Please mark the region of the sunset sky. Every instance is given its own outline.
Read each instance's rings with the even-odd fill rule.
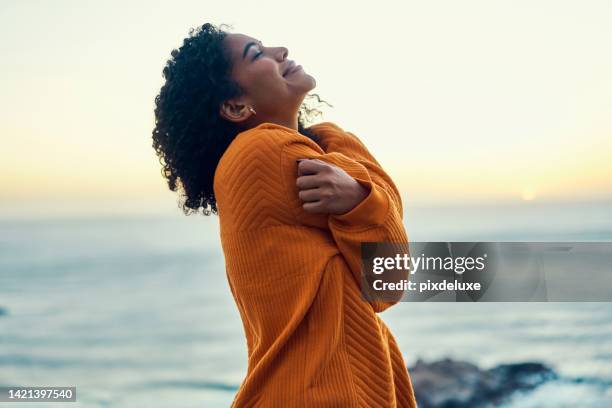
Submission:
[[[190,28],[207,22],[232,24],[234,32],[246,33],[271,46],[285,45],[293,59],[318,80],[315,92],[333,105],[322,119],[333,121],[360,137],[414,204],[537,200],[591,200],[612,199],[612,7],[609,1],[381,1],[363,4],[335,1],[308,1],[294,5],[287,2],[133,1],[15,1],[0,3],[0,43],[2,75],[0,79],[0,134],[3,155],[0,164],[0,208],[16,210],[37,208],[41,211],[95,205],[123,207],[142,203],[176,213],[176,194],[168,191],[151,144],[154,98],[162,84],[161,70],[172,49],[179,46]]]

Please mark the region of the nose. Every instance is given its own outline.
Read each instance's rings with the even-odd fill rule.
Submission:
[[[285,47],[278,47],[277,54],[277,59],[282,62],[283,61],[287,58],[288,54],[288,49]]]

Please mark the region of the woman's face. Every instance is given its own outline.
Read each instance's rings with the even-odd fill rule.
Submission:
[[[221,112],[224,117],[235,122],[255,121],[259,123],[266,122],[282,122],[290,118],[296,118],[300,106],[308,92],[316,86],[316,82],[314,78],[306,73],[297,63],[287,58],[288,50],[284,47],[266,47],[256,39],[242,34],[236,34],[230,33],[225,37],[224,44],[231,57],[233,67],[231,75],[243,90],[243,95],[227,102]],[[255,109],[256,115],[249,111],[248,107]]]

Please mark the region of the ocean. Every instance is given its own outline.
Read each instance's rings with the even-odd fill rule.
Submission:
[[[228,407],[246,371],[246,344],[240,318],[227,284],[216,216],[141,216],[128,214],[96,217],[0,219],[0,386],[77,386],[77,403],[53,403],[52,407]],[[400,303],[379,315],[386,321],[397,340],[408,366],[420,358],[426,361],[447,357],[470,361],[485,369],[503,363],[538,361],[550,365],[562,378],[542,385],[533,392],[515,396],[505,407],[612,407],[612,303]],[[415,241],[585,241],[612,242],[612,205],[608,202],[591,203],[519,203],[506,206],[443,206],[406,209],[405,220],[409,238]],[[0,403],[1,406],[42,407],[40,403]]]

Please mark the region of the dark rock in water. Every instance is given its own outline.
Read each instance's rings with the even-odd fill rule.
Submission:
[[[500,365],[487,370],[482,370],[472,363],[461,361],[447,359],[426,363],[419,359],[409,370],[419,408],[481,408],[495,406],[507,398],[516,391],[525,391],[530,390],[549,380],[558,379],[557,374],[550,368],[541,363],[533,362]]]
[[[6,315],[8,314],[8,310],[0,306],[0,316]]]

